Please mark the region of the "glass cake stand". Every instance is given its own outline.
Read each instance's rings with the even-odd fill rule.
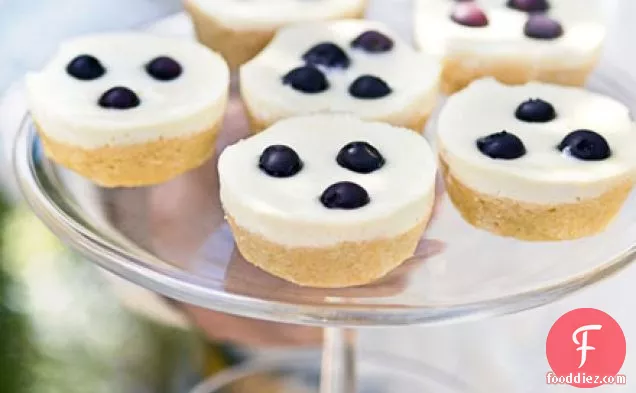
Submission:
[[[636,195],[632,194],[619,215],[606,231],[594,237],[564,242],[526,242],[496,236],[473,227],[463,221],[441,188],[434,217],[419,246],[416,255],[383,280],[368,286],[346,289],[324,290],[301,288],[265,274],[245,261],[236,249],[219,203],[216,160],[167,183],[151,187],[120,189],[104,189],[54,164],[44,156],[31,120],[27,115],[16,139],[14,161],[19,186],[28,204],[58,237],[98,265],[130,281],[170,298],[219,312],[277,322],[325,327],[325,334],[320,391],[324,393],[349,393],[355,391],[355,370],[359,371],[359,391],[379,393],[409,378],[415,378],[411,386],[428,386],[417,391],[463,391],[433,371],[424,380],[419,373],[390,370],[377,364],[361,362],[356,368],[354,338],[357,327],[439,323],[481,318],[520,311],[543,305],[614,274],[634,260],[636,253]],[[225,376],[225,386],[236,386],[246,379],[264,377],[289,380],[288,376],[319,375],[317,359],[287,360],[273,361]],[[590,80],[589,89],[615,97],[636,112],[636,83],[619,70],[603,64]],[[240,101],[235,97],[231,100],[226,121],[218,142],[218,150],[247,135],[247,126]],[[292,385],[277,385],[276,392],[315,392],[317,384],[304,388]],[[230,391],[215,382],[203,385],[197,392]],[[366,378],[389,380],[392,384],[368,383]],[[426,135],[433,134],[434,119]]]

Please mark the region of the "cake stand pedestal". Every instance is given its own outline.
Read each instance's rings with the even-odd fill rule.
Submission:
[[[469,391],[459,381],[425,365],[414,367],[396,360],[356,361],[354,328],[455,322],[517,312],[546,304],[616,273],[633,261],[636,254],[636,195],[632,194],[613,223],[600,235],[574,241],[545,243],[520,241],[495,236],[464,223],[440,187],[434,216],[414,256],[384,279],[364,287],[327,290],[301,288],[263,273],[244,260],[236,248],[219,202],[216,159],[167,183],[151,187],[120,189],[104,189],[52,163],[44,156],[31,119],[27,115],[16,137],[13,162],[20,190],[30,207],[58,237],[96,264],[132,282],[170,298],[214,311],[276,322],[324,327],[325,333],[321,375],[318,358],[274,360],[223,376],[198,388],[197,393],[241,391],[239,385],[249,379],[264,393],[267,385],[277,392],[368,393],[424,391],[449,392]],[[632,110],[636,109],[636,84],[618,69],[603,64],[591,79],[589,88],[617,98]],[[247,125],[239,100],[233,96],[218,143],[219,152],[227,145],[247,135]],[[433,118],[425,135],[433,136],[435,122]],[[297,381],[310,381],[302,386]]]

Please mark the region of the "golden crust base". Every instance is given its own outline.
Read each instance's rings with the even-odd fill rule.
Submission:
[[[103,187],[127,187],[144,186],[162,183],[202,164],[214,154],[216,137],[221,124],[219,124],[208,130],[186,137],[167,139],[162,139],[146,143],[124,146],[108,146],[95,149],[89,149],[58,142],[48,137],[44,131],[38,131],[47,156],[57,163],[74,171]]]
[[[390,119],[377,119],[377,121],[384,122],[393,125],[393,126],[407,128],[419,133],[422,133],[430,117],[432,109],[423,113],[418,113],[414,115],[406,121]],[[250,133],[255,134],[261,132],[273,125],[276,122],[269,122],[262,119],[253,114],[253,113],[246,105],[245,109],[250,125]]]
[[[269,43],[276,33],[276,29],[261,30],[257,29],[243,30],[237,30],[226,26],[221,22],[202,10],[191,0],[184,0],[185,9],[190,14],[198,41],[204,45],[221,54],[227,62],[231,70],[236,70],[241,65],[253,58]],[[354,19],[363,17],[366,9],[366,3],[362,8],[347,14],[340,15],[337,19]]]
[[[592,235],[603,231],[619,211],[633,186],[632,182],[627,181],[595,198],[583,200],[577,203],[543,205],[516,201],[511,199],[495,197],[475,191],[463,184],[452,175],[452,171],[442,158],[440,164],[449,197],[466,221],[475,226],[499,235],[531,241],[547,241],[570,240]]]
[[[344,242],[334,246],[317,248],[307,247],[287,247],[270,241],[259,235],[249,232],[236,223],[232,216],[227,216],[228,221],[232,229],[238,249],[247,261],[273,275],[302,286],[321,288],[340,288],[363,285],[373,282],[383,277],[412,256],[423,233],[428,218],[405,233],[391,238],[357,242]]]
[[[441,89],[444,94],[450,95],[463,89],[473,81],[485,77],[494,77],[502,83],[513,85],[524,84],[532,80],[569,86],[583,86],[598,61],[598,55],[591,56],[590,62],[574,67],[542,66],[538,68],[521,60],[483,59],[476,59],[466,55],[462,56],[458,55],[445,58],[442,65],[442,80]]]

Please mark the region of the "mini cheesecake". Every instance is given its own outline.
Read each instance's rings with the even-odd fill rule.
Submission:
[[[378,22],[349,20],[298,25],[281,29],[272,42],[256,57],[240,68],[240,84],[241,94],[250,118],[253,131],[259,131],[284,118],[300,115],[331,112],[352,114],[363,119],[381,121],[421,132],[436,103],[440,70],[439,62],[425,55],[417,52],[383,24]]]
[[[191,16],[197,37],[200,42],[223,55],[233,70],[259,53],[268,43],[279,28],[292,24],[323,20],[329,20],[355,18],[360,18],[364,16],[367,0],[204,0],[184,0],[185,7]]]
[[[462,1],[440,0],[416,0],[415,25],[415,40],[420,49],[443,60],[442,89],[448,95],[460,90],[476,79],[490,76],[508,84],[522,84],[532,80],[565,85],[582,86],[598,61],[606,33],[605,19],[601,0],[488,0]]]
[[[303,286],[336,288],[367,284],[384,276],[412,256],[431,215],[435,194],[436,160],[424,137],[408,130],[377,122],[368,122],[346,115],[306,115],[282,120],[264,132],[226,148],[219,159],[220,198],[239,250],[246,260],[270,274]]]
[[[447,191],[452,201],[465,219],[473,225],[500,235],[535,241],[569,240],[595,234],[603,230],[617,214],[634,184],[636,130],[626,107],[613,99],[578,88],[532,82],[524,85],[508,86],[489,78],[476,81],[450,98],[440,114],[438,126],[438,148]]]
[[[26,81],[30,111],[44,146],[46,155],[56,162],[106,187],[150,185],[166,181],[205,162],[213,154],[217,132],[221,125],[229,91],[229,70],[221,56],[194,42],[137,33],[112,33],[87,36],[73,39],[64,43],[50,62],[40,72],[28,74]]]

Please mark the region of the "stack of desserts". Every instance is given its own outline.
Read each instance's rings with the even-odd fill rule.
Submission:
[[[598,58],[605,32],[597,0],[481,0],[477,1],[417,0],[415,7],[415,49],[382,22],[350,19],[363,16],[365,0],[186,0],[200,43],[136,33],[110,33],[77,38],[65,43],[45,68],[27,77],[31,114],[48,157],[104,187],[135,187],[162,183],[201,165],[211,158],[228,99],[231,72],[237,71],[240,94],[253,136],[227,147],[219,156],[220,200],[240,252],[248,261],[268,273],[303,286],[336,288],[363,285],[382,278],[412,256],[443,194],[435,185],[439,173],[451,202],[469,224],[492,233],[527,241],[553,241],[574,239],[602,232],[620,210],[634,185],[636,131],[627,108],[616,100],[585,90],[582,86]],[[440,92],[448,95],[434,128],[426,133],[437,142],[435,152],[421,133],[438,103]]]

